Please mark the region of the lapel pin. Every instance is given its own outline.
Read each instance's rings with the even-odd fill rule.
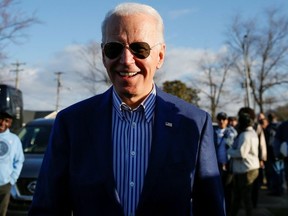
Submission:
[[[170,127],[172,127],[174,125],[170,122],[165,122],[165,126]]]

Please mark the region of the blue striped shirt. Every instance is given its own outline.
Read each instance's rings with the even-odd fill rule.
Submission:
[[[117,194],[120,202],[124,209],[125,216],[131,216],[135,215],[135,211],[139,200],[144,181],[144,177],[148,166],[148,161],[152,139],[152,130],[156,96],[156,90],[154,86],[152,91],[142,103],[137,108],[132,109],[122,102],[120,98],[114,90],[113,93],[113,105],[112,128],[113,150],[113,161],[114,173],[116,184]]]

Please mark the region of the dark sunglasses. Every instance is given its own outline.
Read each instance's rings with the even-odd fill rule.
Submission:
[[[140,59],[144,59],[148,57],[150,54],[150,50],[156,46],[160,44],[161,43],[158,43],[151,47],[150,46],[148,43],[144,42],[135,42],[128,45],[130,46],[125,45],[124,43],[116,42],[109,42],[104,45],[102,43],[102,47],[105,55],[110,59],[114,59],[121,55],[124,49],[125,48],[129,49],[130,52],[136,57]]]

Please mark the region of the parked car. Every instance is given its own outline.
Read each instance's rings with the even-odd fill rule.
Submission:
[[[54,119],[46,119],[42,118],[33,120],[25,125],[18,133],[18,135],[22,143],[25,159],[22,170],[20,176],[15,185],[12,186],[11,192],[11,196],[9,205],[8,210],[8,215],[26,215],[32,200],[35,189],[37,179],[42,162],[43,158],[49,139],[51,131],[54,121]]]

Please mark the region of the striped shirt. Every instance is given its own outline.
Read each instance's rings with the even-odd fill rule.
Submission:
[[[144,177],[148,166],[148,161],[152,139],[152,130],[156,96],[156,90],[154,86],[152,91],[142,103],[137,108],[132,109],[122,102],[114,89],[113,92],[113,105],[112,128],[113,150],[113,164],[117,193],[119,200],[124,209],[125,216],[133,216],[135,213],[143,185],[144,181]]]

